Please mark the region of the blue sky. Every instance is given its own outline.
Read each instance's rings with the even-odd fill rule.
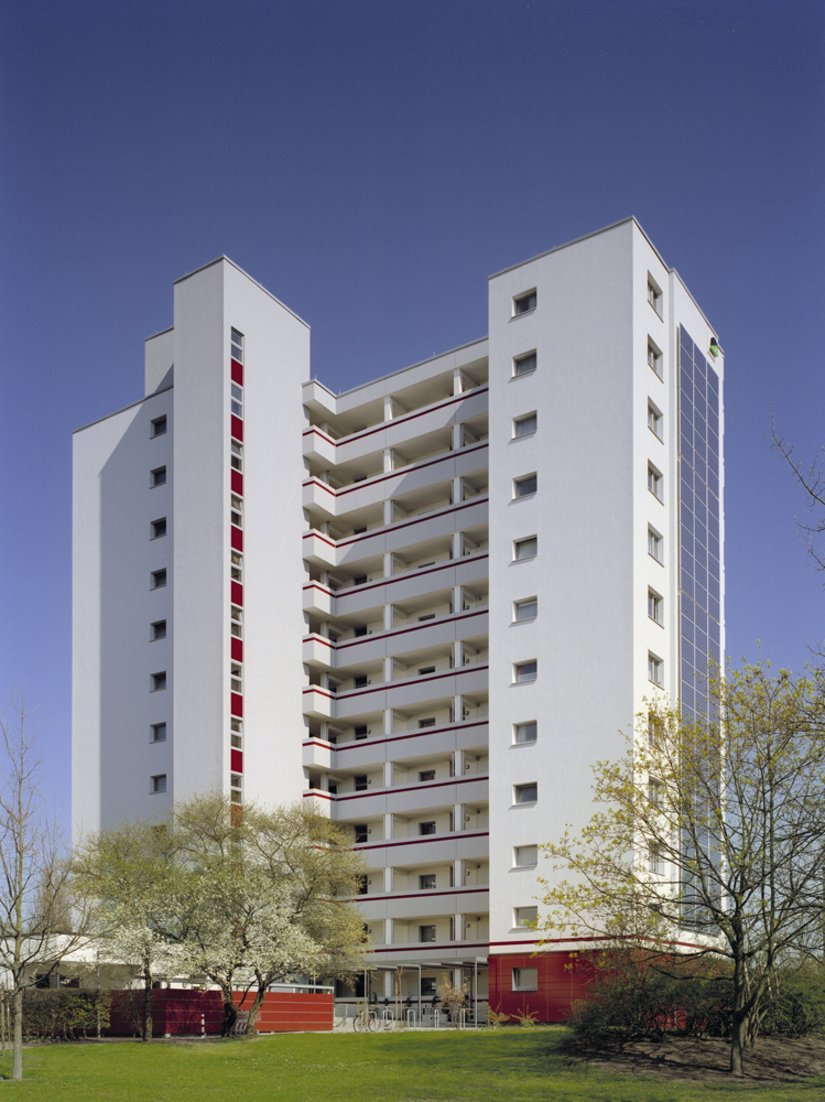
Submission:
[[[45,792],[58,817],[68,818],[70,746],[70,432],[141,396],[143,338],[171,323],[171,281],[224,252],[311,323],[314,373],[336,390],[485,334],[487,276],[493,271],[633,213],[669,262],[676,267],[716,327],[727,356],[727,647],[734,658],[759,654],[798,668],[825,633],[823,580],[811,567],[795,525],[806,504],[770,443],[771,417],[805,457],[816,458],[825,437],[823,364],[825,117],[825,7],[817,0],[270,0],[6,1],[0,14],[0,321],[2,327],[3,571],[0,706],[25,696],[39,738]]]

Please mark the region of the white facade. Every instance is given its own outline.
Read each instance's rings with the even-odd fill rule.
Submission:
[[[175,326],[147,343],[147,398],[77,434],[75,444],[75,708],[74,811],[76,832],[167,811],[173,801],[215,787],[268,805],[305,798],[350,828],[371,869],[360,898],[377,965],[467,968],[535,948],[532,918],[543,870],[534,847],[589,817],[592,761],[622,753],[622,739],[652,692],[683,695],[685,673],[722,654],[721,355],[707,319],[631,218],[503,272],[489,280],[489,337],[338,395],[309,378],[308,331],[301,321],[225,259],[176,283]],[[231,554],[235,519],[242,529],[243,591],[233,588]],[[232,418],[232,378],[242,378],[242,424]],[[493,990],[506,1002],[508,970],[497,969]],[[150,624],[166,619],[166,638],[150,642]],[[150,539],[151,521],[166,516],[166,535]],[[167,484],[151,488],[152,470],[167,466]],[[151,572],[166,568],[165,587],[150,589]],[[167,721],[165,742],[152,741],[152,724]],[[152,437],[152,422],[164,414],[168,432]],[[166,688],[149,691],[157,671],[166,671]]]

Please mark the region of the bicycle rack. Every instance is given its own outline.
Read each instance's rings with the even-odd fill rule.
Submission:
[[[417,1018],[416,1011],[412,1009],[407,1009],[405,1013],[405,1020],[407,1028],[417,1029]]]

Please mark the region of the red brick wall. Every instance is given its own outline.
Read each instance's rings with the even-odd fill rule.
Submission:
[[[219,1035],[223,1018],[222,998],[220,992],[161,988],[152,990],[153,1035],[198,1036],[203,1029],[206,1035]],[[311,993],[267,992],[256,1023],[256,1033],[332,1030],[333,1025],[333,998],[331,993]],[[113,1036],[139,1036],[143,1002],[143,990],[113,991],[110,1029],[106,1032]],[[248,994],[244,1005],[247,1010],[251,1007],[254,995]],[[235,1005],[241,1004],[241,993],[235,993]]]

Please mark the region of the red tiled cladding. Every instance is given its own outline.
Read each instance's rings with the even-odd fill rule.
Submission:
[[[243,662],[244,656],[243,640],[233,636],[231,639],[231,659],[237,662]]]
[[[223,1017],[221,992],[174,989],[152,990],[153,1035],[194,1036],[220,1034]],[[331,1030],[333,1026],[333,999],[331,994],[296,994],[285,992],[267,992],[255,1026],[256,1032],[287,1032]],[[112,1036],[138,1036],[142,1016],[143,990],[135,990],[112,992],[111,1024],[107,1032]],[[251,1008],[254,995],[235,992],[232,998],[236,1006]]]
[[[241,694],[235,693],[230,693],[230,710],[232,715],[239,717],[243,717],[243,698]]]
[[[231,415],[231,419],[230,426],[231,436],[240,441],[243,441],[243,423],[242,419],[234,415]]]
[[[232,549],[243,552],[243,530],[231,524],[230,528],[231,538],[230,540]]]
[[[244,370],[242,364],[235,359],[231,359],[231,378],[233,382],[242,387],[244,382],[243,375]]]
[[[239,471],[232,469],[231,472],[231,489],[234,494],[241,496],[244,494],[243,483],[243,474]]]
[[[239,773],[243,773],[243,751],[236,749],[231,749],[231,756],[230,767],[232,772]]]
[[[541,1022],[564,1022],[573,1002],[584,997],[593,975],[591,959],[596,954],[592,950],[580,952],[539,952],[535,954],[491,954],[488,959],[489,975],[489,1005],[493,1010],[512,1015],[519,1013],[535,1013]],[[512,991],[512,972],[513,968],[537,969],[537,991]]]
[[[262,1033],[333,1030],[333,994],[267,992],[255,1025],[256,1032]],[[244,1003],[240,1003],[240,997],[236,994],[235,1005],[251,1007],[253,996],[248,994]]]
[[[243,606],[243,587],[241,583],[232,580],[231,585],[231,601],[233,605]]]

